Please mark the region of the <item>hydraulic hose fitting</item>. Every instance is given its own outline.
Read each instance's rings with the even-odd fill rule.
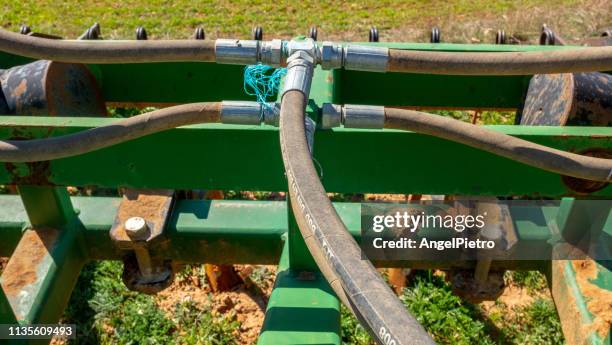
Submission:
[[[384,128],[385,118],[384,106],[354,105],[344,105],[342,108],[342,121],[345,128],[379,129]]]
[[[304,94],[305,99],[308,100],[313,74],[313,70],[316,57],[312,55],[307,51],[297,50],[287,60],[287,72],[284,83],[284,88],[282,93],[283,97],[288,91],[295,90],[299,91]]]
[[[378,129],[384,128],[385,116],[384,106],[354,105],[337,105],[328,103],[324,103],[322,107],[321,122],[321,127],[326,129],[338,127],[343,123],[345,128]]]
[[[260,41],[254,40],[217,39],[215,42],[215,54],[217,63],[228,64],[236,64],[245,65],[256,64],[260,58]]]
[[[283,63],[283,41],[279,39],[275,39],[270,41],[262,41],[260,47],[259,61],[264,64],[274,67],[280,67]]]
[[[221,105],[220,122],[226,124],[251,125],[258,125],[262,122],[268,125],[278,126],[279,122],[280,107],[280,103],[268,102],[264,105],[254,101],[222,101]]]
[[[222,101],[220,118],[222,123],[229,124],[254,125],[258,125],[261,123],[262,111],[262,107],[259,103],[251,101]]]
[[[342,68],[344,55],[342,46],[329,41],[324,41],[319,49],[320,62],[322,69],[326,70]]]
[[[325,103],[322,105],[321,124],[322,129],[329,129],[340,126],[342,122],[342,106],[329,103]]]
[[[278,127],[279,126],[280,116],[280,103],[269,102],[268,107],[263,107],[263,119],[265,124]]]
[[[389,60],[389,47],[369,46],[349,45],[344,48],[343,62],[345,70],[352,70],[376,72],[386,72]]]
[[[313,63],[315,64],[319,61],[318,56],[319,54],[316,42],[311,38],[307,38],[299,38],[293,39],[286,44],[284,54],[285,56],[290,57],[294,54],[299,51],[304,52],[311,56],[313,59]]]

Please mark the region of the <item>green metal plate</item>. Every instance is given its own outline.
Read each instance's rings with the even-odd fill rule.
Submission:
[[[79,156],[53,161],[47,165],[19,164],[0,164],[0,183],[75,185],[94,185],[112,187],[243,190],[284,191],[287,187],[279,146],[277,129],[269,126],[243,126],[211,124],[177,128]],[[328,192],[367,193],[399,193],[489,195],[525,195],[558,197],[570,193],[557,175],[469,147],[427,135],[389,130],[378,131],[366,130],[335,129],[316,132],[314,155],[323,171],[322,182]],[[562,150],[577,151],[595,147],[612,149],[612,128],[533,127],[523,126],[490,126],[494,130]],[[114,119],[80,118],[8,117],[0,117],[0,138],[4,139],[16,136],[45,137],[49,135],[60,135],[111,123]],[[592,195],[612,196],[612,187],[608,187]]]
[[[268,303],[265,318],[257,345],[308,344],[340,344],[340,303],[335,294],[321,273],[300,273],[289,268],[289,259],[288,246],[285,246],[278,267],[276,282]]]

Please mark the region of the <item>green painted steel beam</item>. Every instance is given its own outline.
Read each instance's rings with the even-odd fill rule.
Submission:
[[[286,202],[280,201],[194,200],[178,200],[174,208],[167,230],[170,242],[163,250],[166,257],[183,262],[222,264],[236,263],[261,264],[277,264],[289,224],[288,212]],[[121,198],[104,197],[73,197],[72,201],[83,225],[83,246],[87,251],[86,256],[91,260],[121,259],[121,253],[117,252],[108,234],[111,227]],[[511,209],[520,238],[545,242],[551,235],[546,224],[556,218],[557,212],[554,207],[533,208],[519,207]],[[28,220],[18,197],[9,195],[0,195],[0,205],[6,206],[9,211],[0,213],[0,238],[21,236],[21,228],[28,226]],[[345,224],[356,240],[360,241],[361,215],[361,205],[357,203],[333,203],[336,209]],[[469,268],[474,266],[473,262],[416,261],[387,263],[381,261],[374,264],[380,267],[445,268],[456,267]],[[539,261],[495,261],[495,267],[513,269],[545,269],[546,263]],[[0,241],[0,248],[9,253],[14,249]],[[305,260],[297,252],[296,260]],[[1,227],[7,223],[9,227]]]
[[[288,245],[286,245],[280,259],[275,284],[268,303],[263,324],[258,341],[258,345],[309,344],[340,344],[341,340],[340,327],[340,302],[321,273],[317,272],[306,273],[293,270],[289,268],[289,260]]]
[[[277,128],[266,126],[247,126],[208,124],[173,129],[79,156],[42,163],[0,165],[0,184],[53,184],[58,185],[151,188],[244,190],[285,191],[287,186],[279,148]],[[557,175],[479,150],[434,137],[415,133],[390,130],[357,130],[339,129],[317,131],[313,153],[323,171],[323,184],[328,192],[371,193],[494,195],[512,195],[557,196],[571,194]],[[489,126],[494,130],[545,145],[571,151],[579,151],[589,148],[612,148],[612,128],[501,126]],[[112,123],[113,119],[89,118],[9,117],[0,117],[0,138],[57,136]],[[601,196],[612,196],[612,187],[608,187],[592,195]]]
[[[383,73],[348,71],[343,70],[338,72],[339,96],[336,103],[347,104],[365,104],[395,106],[407,106],[429,108],[500,109],[513,111],[520,107],[526,94],[531,76],[458,76],[394,73]]]
[[[6,296],[3,290],[1,288],[0,290],[0,324],[16,324],[17,322],[14,313]]]
[[[0,229],[4,229],[3,230],[0,242],[0,256],[9,257],[19,241],[27,222],[27,216],[23,207],[23,205],[16,196],[0,196],[0,211],[9,217],[0,217]]]
[[[83,241],[81,243],[82,225],[72,207],[69,196],[65,188],[21,186],[19,190],[25,211],[19,215],[27,214],[29,219],[21,219],[22,224],[26,222],[31,224],[18,243],[7,266],[0,277],[0,284],[18,323],[25,324],[56,323],[62,314],[81,269],[87,259],[83,251]],[[2,223],[18,223],[17,218]]]
[[[606,305],[612,295],[612,261],[594,260],[589,259],[572,261],[563,260],[551,261],[547,269],[552,295],[557,307],[565,337],[569,344],[611,345],[612,329],[607,314],[610,308]],[[571,197],[563,199],[555,216],[559,232],[569,243],[579,243],[588,232],[587,238],[603,238],[600,242],[604,246],[598,250],[610,250],[610,233],[612,229],[612,211],[608,205],[596,203],[592,204],[586,204],[574,201]]]

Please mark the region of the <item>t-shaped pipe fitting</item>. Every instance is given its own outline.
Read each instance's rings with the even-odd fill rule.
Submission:
[[[287,72],[284,84],[283,95],[289,91],[294,90],[302,92],[307,100],[308,99],[313,75],[313,68],[317,58],[313,56],[307,51],[297,50],[287,59]]]

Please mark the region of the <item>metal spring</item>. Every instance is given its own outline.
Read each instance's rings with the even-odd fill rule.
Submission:
[[[197,40],[204,40],[205,38],[205,32],[203,28],[202,27],[198,27],[195,29],[194,38]]]
[[[379,42],[379,34],[378,29],[374,26],[373,25],[370,29],[369,34],[369,42]]]
[[[430,43],[440,43],[440,38],[441,34],[440,33],[440,29],[436,26],[434,26],[431,30],[430,39]]]
[[[101,33],[101,31],[100,24],[96,22],[77,38],[79,40],[93,40],[100,39]]]
[[[263,40],[263,30],[261,26],[255,26],[252,31],[252,35],[253,39],[259,41]]]
[[[543,24],[541,34],[539,40],[539,44],[542,45],[555,45],[556,41],[556,36],[554,32],[549,28],[548,28],[546,24]]]
[[[148,38],[148,36],[146,30],[143,26],[138,26],[136,30],[136,39],[139,40],[147,40]]]
[[[316,26],[312,26],[309,30],[309,32],[308,37],[309,37],[315,41],[317,41],[318,34],[318,30]]]
[[[495,37],[495,44],[507,44],[507,38],[504,30],[498,30]]]

